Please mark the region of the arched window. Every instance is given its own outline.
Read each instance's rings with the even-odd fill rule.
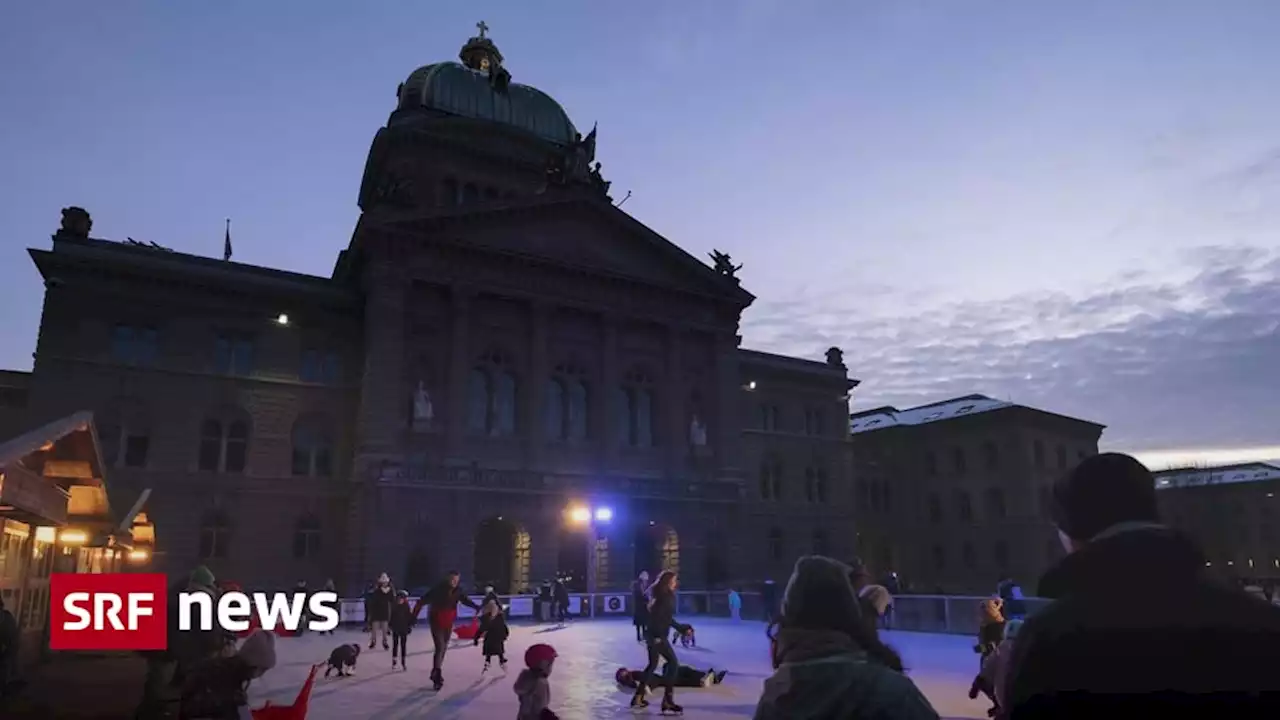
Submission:
[[[100,416],[96,426],[104,463],[109,467],[125,467],[134,468],[145,467],[149,453],[151,427],[148,413],[139,401],[132,399],[120,399],[112,402]]]
[[[779,561],[783,558],[784,552],[783,535],[780,528],[775,527],[770,530],[768,538],[770,558],[775,561]]]
[[[229,553],[232,534],[232,529],[228,515],[220,509],[214,509],[205,512],[201,519],[199,534],[199,543],[198,554],[201,559],[226,558]]]
[[[291,467],[293,476],[322,477],[332,477],[334,463],[332,438],[327,422],[318,417],[311,416],[299,419],[295,424],[292,435],[292,456]]]
[[[554,375],[548,382],[546,399],[545,430],[547,439],[553,441],[584,441],[588,435],[589,398],[587,388],[584,380],[585,370],[573,364],[562,364],[555,368]]]
[[[805,467],[805,496],[807,501],[811,503],[816,502],[816,478],[814,468],[810,467]]]
[[[782,466],[780,461],[776,459],[767,459],[761,462],[760,481],[761,499],[768,501],[778,501],[782,499]]]
[[[827,534],[824,530],[819,529],[814,531],[813,536],[813,554],[818,555],[825,556],[829,555],[829,550]]]
[[[621,419],[625,420],[625,433],[622,437],[623,443],[628,446],[638,448],[649,448],[655,445],[654,423],[655,413],[655,396],[652,377],[645,372],[637,370],[627,374],[620,397],[624,404],[625,410]]]
[[[321,525],[317,517],[309,513],[299,518],[295,525],[293,548],[293,556],[297,559],[311,559],[319,556],[321,549]]]
[[[892,510],[891,495],[891,488],[889,482],[886,480],[881,482],[881,491],[882,503],[884,511],[888,512]]]
[[[827,503],[828,491],[827,493],[828,482],[826,469],[820,467],[815,470],[816,501],[820,503]]]
[[[198,459],[198,467],[201,471],[231,473],[241,473],[245,470],[250,432],[248,419],[241,410],[227,410],[208,415],[202,422]]]
[[[514,435],[517,427],[518,382],[511,368],[511,358],[505,354],[495,350],[482,356],[478,365],[471,371],[468,381],[468,429],[472,434],[496,437]]]

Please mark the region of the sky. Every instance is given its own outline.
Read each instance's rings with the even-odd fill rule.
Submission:
[[[852,407],[909,406],[977,392],[1106,424],[1102,447],[1137,452],[1152,465],[1280,458],[1280,91],[1273,69],[1280,66],[1280,4],[1270,0],[770,0],[446,3],[372,0],[360,3],[230,0],[214,3],[65,0],[0,6],[0,240],[0,367],[29,369],[39,321],[40,278],[24,249],[49,246],[63,207],[78,204],[93,213],[95,237],[156,242],[180,251],[218,257],[228,216],[238,261],[327,276],[354,229],[361,172],[373,136],[393,109],[396,86],[418,65],[452,58],[484,19],[516,82],[535,85],[559,100],[580,128],[599,122],[599,158],[626,210],[699,258],[718,248],[745,266],[739,276],[758,299],[744,316],[745,346],[817,359],[828,346],[841,346],[858,387]]]

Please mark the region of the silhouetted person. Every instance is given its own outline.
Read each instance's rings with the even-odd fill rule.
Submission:
[[[1146,467],[1128,455],[1109,453],[1091,456],[1053,484],[1051,512],[1068,555],[1041,578],[1038,595],[1055,601],[1029,617],[1018,634],[1009,663],[1005,697],[999,698],[1002,716],[1012,718],[1194,717],[1209,718],[1280,717],[1280,611],[1234,588],[1221,585],[1207,575],[1205,558],[1187,536],[1160,524],[1154,479]]]

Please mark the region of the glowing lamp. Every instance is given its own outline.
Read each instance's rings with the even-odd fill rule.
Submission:
[[[594,515],[596,522],[610,522],[613,517],[613,512],[611,508],[606,507],[596,508]]]
[[[131,550],[128,555],[128,560],[131,562],[145,562],[149,557],[149,553],[145,550],[139,550]]]
[[[570,510],[569,515],[570,521],[576,524],[585,524],[590,522],[591,518],[591,514],[590,510],[584,507],[575,507]]]
[[[284,313],[280,313],[276,319],[277,324],[284,326],[289,324],[290,320],[289,316]]]
[[[67,530],[62,532],[59,536],[61,543],[65,545],[72,545],[83,544],[87,542],[89,538],[86,532],[79,530]]]

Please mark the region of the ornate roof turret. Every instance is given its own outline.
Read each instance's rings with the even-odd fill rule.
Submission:
[[[502,67],[503,57],[495,44],[486,35],[489,28],[483,20],[475,24],[480,34],[470,38],[460,51],[459,57],[465,67],[476,71],[489,72],[496,67]]]

